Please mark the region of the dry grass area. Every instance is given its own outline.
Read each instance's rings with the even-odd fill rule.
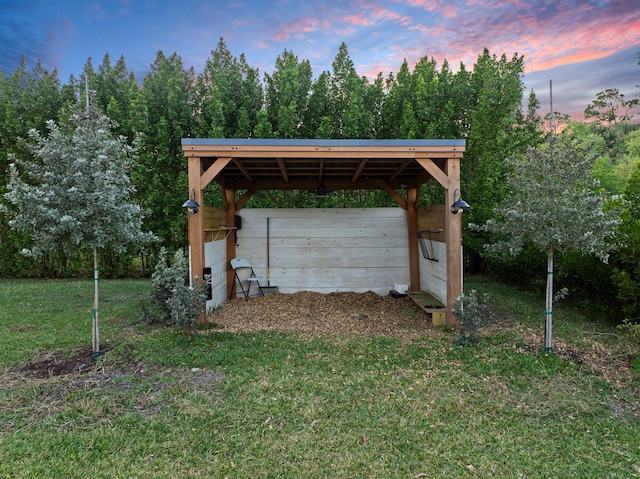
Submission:
[[[308,335],[326,335],[347,334],[389,336],[410,339],[431,334],[443,334],[432,326],[430,317],[409,298],[394,298],[373,293],[338,292],[326,294],[305,291],[290,294],[278,293],[265,296],[252,297],[248,300],[238,298],[226,302],[222,308],[209,314],[208,320],[231,332],[249,332],[268,329],[297,332]]]

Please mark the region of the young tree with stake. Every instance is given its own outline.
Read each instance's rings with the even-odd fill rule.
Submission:
[[[86,109],[78,107],[71,112],[67,122],[59,125],[52,121],[47,122],[48,133],[45,137],[35,130],[29,130],[29,140],[23,143],[32,157],[28,160],[21,160],[16,157],[11,157],[10,178],[4,198],[7,202],[2,211],[8,216],[11,228],[28,233],[32,243],[22,253],[33,256],[39,256],[48,251],[61,251],[68,254],[80,249],[89,248],[93,249],[95,290],[92,327],[93,335],[92,343],[94,356],[100,355],[98,308],[99,297],[98,280],[98,250],[109,246],[120,253],[130,245],[140,245],[153,239],[153,234],[141,232],[142,213],[139,206],[128,201],[134,190],[130,182],[128,170],[136,149],[127,144],[125,137],[115,137],[111,132],[112,125],[109,119],[93,106]]]
[[[589,146],[568,135],[550,135],[549,140],[539,148],[531,149],[524,155],[510,160],[511,172],[506,180],[511,192],[500,205],[493,210],[497,218],[489,220],[483,225],[469,225],[473,228],[496,234],[497,242],[486,246],[489,250],[507,252],[515,256],[527,244],[534,245],[547,253],[547,276],[545,322],[545,351],[552,352],[553,253],[570,250],[594,255],[606,262],[613,245],[611,240],[619,223],[619,218],[614,209],[605,212],[605,199],[590,174],[597,153]]]

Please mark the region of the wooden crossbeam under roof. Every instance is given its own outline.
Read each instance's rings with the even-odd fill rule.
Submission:
[[[203,172],[208,170],[218,158],[233,158],[214,178],[232,189],[315,189],[321,180],[328,189],[379,189],[381,182],[393,189],[404,188],[423,182],[429,177],[443,178],[438,172],[425,178],[425,168],[416,159],[430,160],[440,171],[445,172],[447,159],[461,158],[465,150],[465,140],[294,140],[257,139],[193,139],[189,138],[181,140],[185,156],[201,159]]]

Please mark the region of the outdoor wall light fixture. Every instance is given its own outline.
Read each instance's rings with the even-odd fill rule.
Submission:
[[[187,208],[189,212],[195,214],[197,213],[200,206],[194,199],[195,195],[195,191],[196,190],[192,189],[192,196],[191,194],[189,198],[182,206],[183,208]]]
[[[458,212],[463,213],[465,208],[471,208],[469,204],[461,198],[459,189],[454,190],[454,202],[452,206],[451,205],[451,210],[452,214],[457,214]],[[455,200],[456,197],[456,192],[458,198],[459,199]]]

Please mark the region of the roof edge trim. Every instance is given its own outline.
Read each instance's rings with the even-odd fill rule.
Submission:
[[[324,147],[357,146],[368,147],[374,146],[385,147],[424,147],[441,146],[462,147],[466,146],[466,139],[451,139],[407,140],[403,139],[397,140],[385,139],[387,140],[375,139],[247,139],[225,138],[182,138],[180,143],[184,146],[193,146],[197,145],[204,146],[319,146]]]

